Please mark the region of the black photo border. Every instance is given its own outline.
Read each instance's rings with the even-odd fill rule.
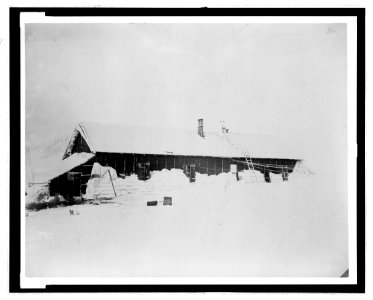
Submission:
[[[9,7],[10,58],[9,62],[10,90],[10,166],[9,231],[9,293],[49,293],[72,292],[76,293],[87,292],[125,292],[129,293],[138,292],[186,292],[190,293],[207,292],[238,292],[242,293],[253,292],[275,293],[280,292],[292,293],[296,292],[309,293],[365,293],[365,287],[365,8],[211,8],[106,8],[80,7],[76,8],[68,7]],[[358,146],[357,171],[356,235],[357,239],[357,284],[197,284],[121,285],[48,285],[44,288],[20,288],[21,252],[21,176],[20,172],[21,168],[21,77],[20,14],[24,12],[44,12],[46,16],[61,17],[77,17],[92,16],[97,17],[118,16],[147,16],[151,17],[192,16],[289,16],[303,17],[310,16],[320,17],[325,16],[352,16],[357,17],[357,141]]]

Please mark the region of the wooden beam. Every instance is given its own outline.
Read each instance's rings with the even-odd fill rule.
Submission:
[[[112,179],[110,170],[108,171],[110,179],[114,193],[115,197],[117,197],[117,196],[114,185]]]

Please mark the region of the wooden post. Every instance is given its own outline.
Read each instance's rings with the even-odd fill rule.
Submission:
[[[222,160],[222,173],[224,173],[224,168],[223,157]]]
[[[175,155],[174,158],[174,170],[176,168],[176,164],[175,159],[176,161]]]
[[[111,182],[113,189],[115,197],[117,197],[117,196],[114,185],[112,179],[110,169],[108,171]]]

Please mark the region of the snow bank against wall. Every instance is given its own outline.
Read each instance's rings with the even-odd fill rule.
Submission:
[[[277,181],[272,175],[272,183],[264,183],[263,174],[257,174],[262,181],[255,183],[246,183],[251,177],[249,172],[240,172],[241,180],[237,181],[235,174],[227,173],[211,176],[196,174],[196,182],[191,183],[181,170],[166,170],[153,172],[151,179],[144,181],[138,180],[136,174],[122,179],[115,176],[113,170],[104,167],[94,171],[102,175],[102,184],[111,184],[106,174],[110,171],[115,187],[121,195],[104,205],[83,205],[29,212],[26,222],[26,275],[39,277],[58,276],[72,277],[77,276],[119,277],[150,276],[223,276],[340,276],[348,267],[347,199],[345,194],[340,192],[332,177],[321,177],[319,171],[310,177],[298,172],[289,173],[289,182]],[[172,206],[147,206],[145,202],[153,200],[162,201],[165,196],[172,196]],[[73,216],[69,213],[70,209],[80,212]],[[106,194],[112,193],[108,186]],[[102,187],[94,192],[103,191]],[[95,186],[91,180],[91,188]]]
[[[92,169],[91,178],[87,183],[87,188],[86,193],[83,197],[86,199],[110,199],[116,196],[131,196],[139,194],[145,195],[150,192],[153,194],[156,192],[163,193],[168,187],[173,189],[184,186],[189,184],[188,178],[184,175],[182,170],[178,170],[174,169],[170,171],[165,169],[160,171],[151,172],[151,178],[146,181],[139,180],[136,174],[129,175],[124,179],[119,177],[113,168],[106,166],[107,167],[102,166],[98,163],[95,163]]]
[[[98,163],[94,163],[91,174],[91,178],[87,183],[86,195],[82,196],[86,199],[111,199],[120,196],[126,196],[134,201],[138,199],[159,200],[166,196],[174,194],[176,192],[186,192],[192,189],[199,189],[203,190],[210,189],[224,189],[231,185],[237,185],[265,183],[264,175],[258,171],[251,171],[245,170],[239,173],[239,181],[237,181],[236,175],[231,173],[221,173],[218,175],[211,175],[196,173],[196,182],[190,183],[188,177],[184,174],[182,170],[177,169],[156,171],[151,172],[151,178],[146,181],[139,180],[136,174],[129,175],[124,179],[119,177],[114,169],[108,166],[102,166]],[[289,177],[292,180],[298,178],[304,178],[307,174],[305,169],[299,166]],[[281,174],[275,174],[271,173],[271,182],[283,182]]]
[[[123,184],[123,180],[119,179],[115,170],[108,166],[105,167],[100,165],[99,163],[95,162],[92,169],[91,175],[91,179],[87,182],[87,186],[86,193],[84,198],[89,199],[98,199],[96,198],[105,199],[109,199],[115,197],[115,193],[118,195],[122,194],[124,191],[122,188]]]

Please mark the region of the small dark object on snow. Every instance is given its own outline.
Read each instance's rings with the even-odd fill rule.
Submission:
[[[69,210],[70,214],[70,215],[74,215],[74,210],[69,209],[71,210]]]
[[[158,202],[159,201],[148,201],[147,204],[147,206],[157,206]]]
[[[269,170],[265,170],[264,174],[265,180],[266,182],[270,183],[270,181],[271,183],[270,174]]]
[[[172,197],[164,197],[163,205],[172,205]]]

